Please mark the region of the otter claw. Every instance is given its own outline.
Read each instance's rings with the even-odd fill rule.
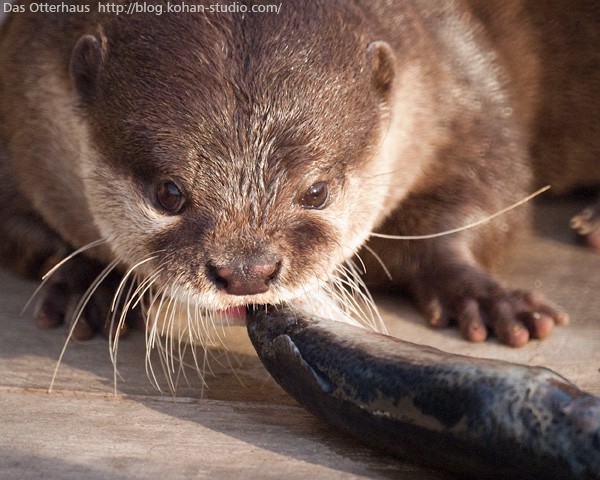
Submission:
[[[583,238],[590,247],[600,250],[600,201],[594,205],[585,209],[571,219],[570,226],[579,236]]]

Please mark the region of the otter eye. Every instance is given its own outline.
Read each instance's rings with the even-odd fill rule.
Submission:
[[[324,181],[320,181],[312,185],[305,193],[300,202],[301,206],[305,209],[323,209],[328,198],[329,192],[329,187],[328,183]]]
[[[156,198],[159,205],[167,212],[171,214],[176,214],[180,212],[185,202],[185,197],[177,185],[170,181],[163,181],[158,184],[156,192]]]

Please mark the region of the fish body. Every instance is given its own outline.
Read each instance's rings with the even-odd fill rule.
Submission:
[[[263,364],[278,383],[311,413],[364,441],[410,461],[474,478],[565,479],[600,479],[600,399],[581,390],[558,374],[549,369],[450,354],[430,347],[415,344],[353,326],[299,313],[286,308],[248,309],[248,334]]]

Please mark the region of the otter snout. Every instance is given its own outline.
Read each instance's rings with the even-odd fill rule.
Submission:
[[[208,277],[213,281],[217,288],[231,295],[253,295],[268,292],[272,282],[276,279],[281,268],[281,258],[275,255],[265,255],[247,259],[238,259],[223,265],[215,265],[211,262],[207,266]]]

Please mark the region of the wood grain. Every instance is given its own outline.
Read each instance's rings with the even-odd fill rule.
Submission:
[[[151,386],[144,367],[145,346],[142,333],[121,341],[118,357],[119,374],[115,396],[114,375],[105,339],[69,344],[52,394],[46,393],[65,337],[64,330],[40,331],[34,327],[30,309],[21,316],[20,312],[36,286],[0,272],[0,478],[111,479],[164,478],[182,479],[299,478],[353,479],[358,478],[428,480],[450,478],[443,474],[424,470],[381,454],[350,440],[309,415],[272,382],[247,343],[243,329],[230,332],[238,353],[208,352],[212,374],[207,371],[205,387],[191,368],[186,379],[179,377],[176,398],[170,394],[163,378],[164,395]],[[497,358],[551,367],[587,390],[600,396],[600,255],[575,244],[567,229],[569,216],[582,206],[576,201],[564,203],[548,202],[537,206],[534,231],[523,238],[500,275],[509,284],[524,288],[537,288],[567,310],[571,316],[571,325],[558,328],[548,340],[535,342],[515,351],[492,340],[478,346],[464,342],[455,331],[434,331],[427,327],[405,298],[379,297],[378,301],[390,333],[407,340],[428,344],[456,353]]]

